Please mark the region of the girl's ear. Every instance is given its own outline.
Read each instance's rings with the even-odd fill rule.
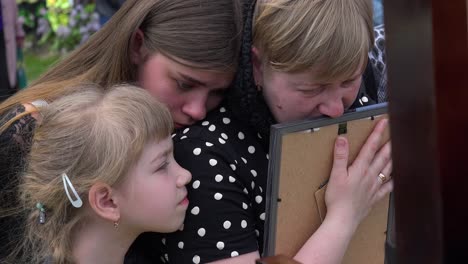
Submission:
[[[254,46],[252,46],[251,53],[253,68],[253,73],[255,81],[255,83],[258,87],[262,87],[263,85],[263,66],[261,54],[259,50]]]
[[[120,209],[117,202],[114,198],[113,190],[108,184],[98,182],[93,185],[92,186],[89,191],[88,198],[90,205],[92,209],[97,215],[106,220],[113,222],[118,222],[120,217]]]
[[[143,31],[140,29],[138,29],[131,39],[130,50],[130,59],[133,64],[138,65],[142,64],[145,60],[145,57],[147,53],[147,51],[144,45],[144,39],[145,37]]]

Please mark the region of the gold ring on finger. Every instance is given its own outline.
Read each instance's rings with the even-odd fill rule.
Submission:
[[[379,172],[378,178],[381,183],[382,184],[386,183],[388,181],[388,177],[384,174],[381,172],[380,174]]]

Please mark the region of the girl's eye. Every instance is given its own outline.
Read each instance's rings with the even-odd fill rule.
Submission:
[[[156,171],[156,172],[159,171],[167,169],[168,165],[169,165],[169,161],[168,163],[167,161],[163,163]]]
[[[194,87],[190,84],[186,83],[182,81],[177,80],[178,87],[182,90],[190,90],[190,89]]]

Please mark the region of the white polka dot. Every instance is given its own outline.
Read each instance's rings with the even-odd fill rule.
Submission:
[[[247,160],[245,158],[241,157],[241,158],[245,164],[247,164]]]
[[[201,152],[201,148],[196,148],[193,150],[193,154],[198,156],[198,154],[199,156]]]
[[[177,134],[172,134],[171,136],[173,139],[176,135]]]
[[[206,232],[207,231],[203,228],[199,228],[197,232],[200,237],[201,237],[205,236]]]
[[[224,139],[220,138],[218,140],[221,144],[225,144],[226,142]]]
[[[215,199],[217,200],[221,200],[223,196],[221,193],[216,193],[214,196]]]
[[[242,220],[241,222],[241,226],[242,228],[246,228],[247,226],[247,221],[246,220]]]
[[[262,135],[261,137],[260,133],[257,133],[257,137],[261,139],[262,139]]]
[[[365,96],[364,96],[361,98],[362,102],[367,103],[369,101],[367,97]]]
[[[216,130],[216,126],[214,125],[210,125],[209,129],[208,127],[209,131],[211,131],[212,132]]]
[[[197,206],[195,206],[191,211],[192,214],[194,215],[198,215],[200,211],[200,208]]]
[[[231,226],[231,222],[230,221],[226,221],[223,223],[223,227],[226,229],[229,229]]]
[[[263,199],[262,196],[259,195],[255,197],[255,201],[259,204],[261,203]]]
[[[242,205],[243,209],[248,209],[248,205],[247,204],[243,202]]]
[[[205,126],[209,125],[209,122],[207,121],[205,121],[201,123],[203,124],[201,125]]]
[[[166,239],[164,238],[162,238],[161,241],[164,246],[166,243]]]
[[[183,131],[183,134],[185,134],[191,129],[187,128]]]
[[[178,244],[178,247],[181,249],[185,248],[184,247],[184,242],[180,241]]]
[[[218,241],[216,245],[219,250],[225,249],[224,248],[225,245],[224,242],[219,241],[219,243]]]
[[[165,254],[164,257],[166,260],[166,261],[170,261],[169,260],[168,254]]]
[[[209,147],[213,146],[213,144],[209,142],[207,142],[205,143],[207,147]]]
[[[228,118],[223,118],[223,122],[224,124],[228,124],[232,121]]]
[[[210,158],[209,163],[211,166],[215,166],[217,164],[217,160],[213,159],[211,159]]]
[[[251,188],[254,189],[255,185],[254,181],[252,181],[251,184]]]
[[[244,188],[243,192],[246,194],[248,194],[248,192],[246,188]]]
[[[224,107],[221,107],[220,109],[220,113],[221,111],[222,113],[227,111],[226,110]]]
[[[230,164],[231,169],[234,171],[236,170],[236,166],[234,164]]]
[[[222,133],[221,136],[223,138],[226,140],[228,139],[228,136],[224,133]]]
[[[259,186],[260,192],[263,192],[263,190],[261,186]]]
[[[252,170],[250,171],[253,176],[256,177],[257,176],[257,172],[254,170]]]
[[[229,182],[234,183],[236,179],[234,177],[230,176],[229,177]]]
[[[262,213],[259,218],[262,220],[265,220],[265,213]]]
[[[238,163],[238,161],[236,160],[234,160],[237,165]]]
[[[231,257],[235,257],[239,256],[239,253],[237,251],[233,251],[232,253],[231,251]]]
[[[261,236],[260,235],[260,233],[256,228],[255,232],[257,237]]]
[[[252,154],[255,153],[255,147],[251,146],[248,147],[248,152]]]
[[[200,185],[200,181],[198,180],[197,180],[193,182],[192,186],[194,189],[198,189]]]
[[[243,140],[245,138],[245,134],[244,136],[243,132],[239,132],[238,134],[238,138],[241,140]]]
[[[218,173],[215,177],[215,181],[217,182],[221,182],[223,180],[223,176],[219,174]]]
[[[200,262],[200,257],[197,255],[195,255],[192,260],[194,264],[199,264]]]
[[[182,136],[180,139],[182,140],[187,138],[187,136]]]
[[[270,160],[269,159],[269,154],[266,154],[266,159]]]

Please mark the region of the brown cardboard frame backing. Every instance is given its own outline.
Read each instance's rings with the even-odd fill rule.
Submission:
[[[350,146],[350,162],[354,159],[378,120],[386,117],[387,108],[385,104],[381,104],[349,113],[338,119],[320,119],[273,126],[270,144],[270,162],[267,195],[267,216],[265,231],[265,241],[264,256],[270,256],[280,254],[292,257],[320,225],[326,213],[324,198],[326,183],[331,170],[334,141],[338,135],[339,124],[347,123],[347,136]],[[360,263],[384,263],[385,235],[387,224],[389,201],[388,197],[374,206],[368,217],[359,226],[346,252],[343,263],[349,264]],[[389,138],[388,128],[383,143]]]

